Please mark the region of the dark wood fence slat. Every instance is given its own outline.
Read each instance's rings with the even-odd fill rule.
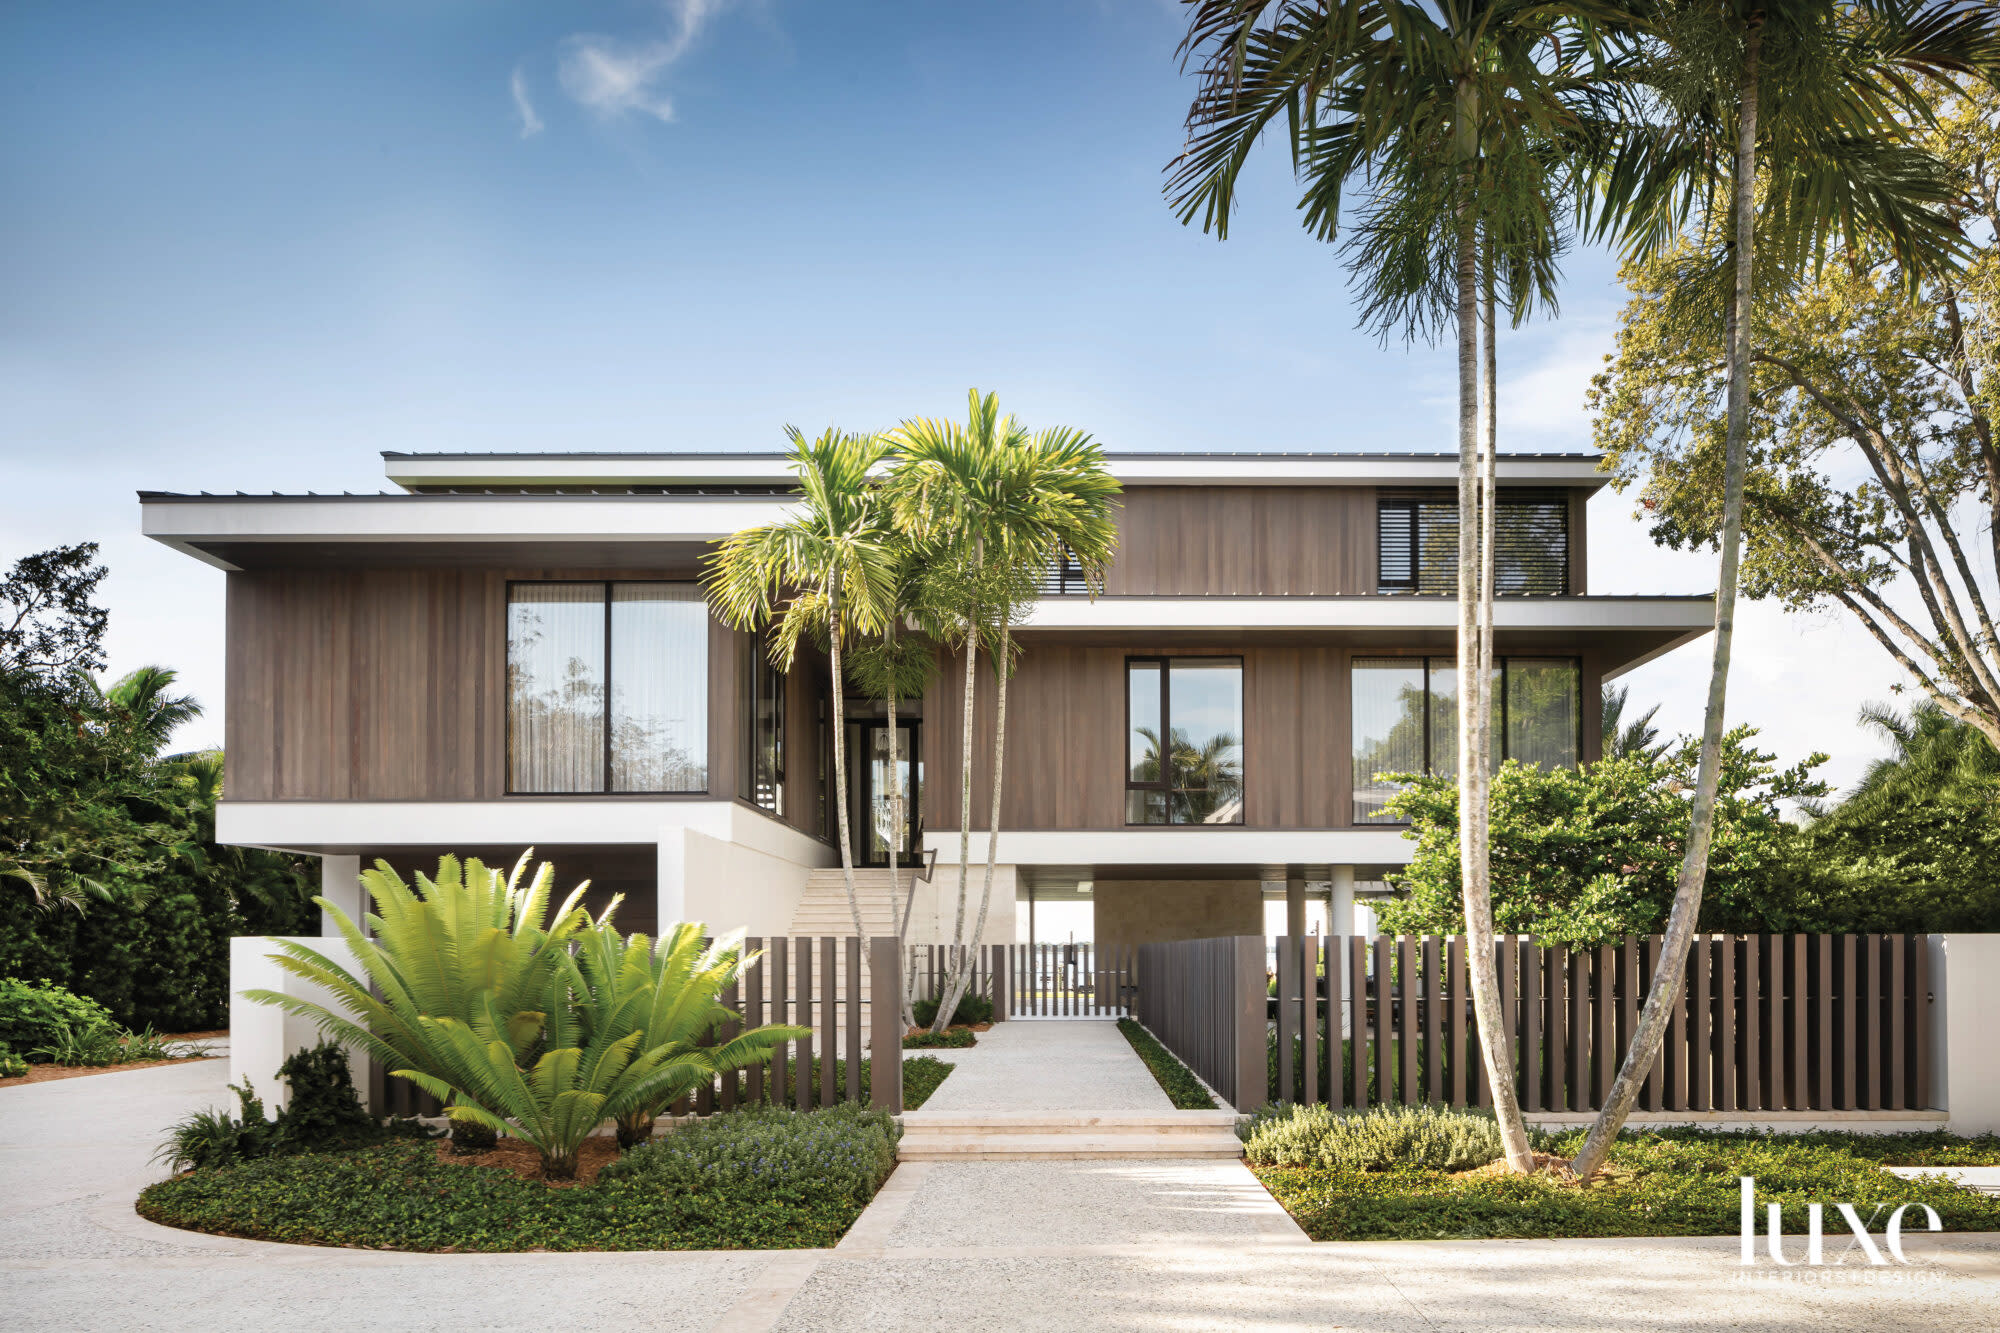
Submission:
[[[1665,1109],[1665,1073],[1675,1034],[1679,1031],[1679,1023],[1672,1020],[1668,1033],[1647,1074],[1644,1106],[1654,1112]],[[1651,979],[1660,965],[1662,936],[1648,936],[1638,942],[1637,951],[1640,969],[1641,988],[1649,990]],[[1684,994],[1677,989],[1673,1014],[1676,1020]]]
[[[1376,1097],[1379,1103],[1386,1105],[1395,1101],[1395,1065],[1392,1059],[1395,1043],[1390,1039],[1396,1023],[1392,984],[1394,969],[1391,963],[1391,952],[1394,942],[1391,937],[1380,935],[1375,937],[1375,975],[1372,979],[1375,998],[1375,1070]]]
[[[1910,1106],[1919,1109],[1932,1109],[1930,1054],[1930,1044],[1935,1012],[1931,997],[1930,970],[1930,936],[1917,935],[1912,937],[1912,1014],[1911,1033],[1913,1077]]]
[[[837,1038],[839,1027],[837,960],[838,956],[839,936],[820,937],[819,971],[821,1028],[818,1044],[821,1055],[821,1067],[819,1085],[819,1105],[831,1105],[839,1100]]]
[[[1318,997],[1318,971],[1321,952],[1319,939],[1314,936],[1304,936],[1298,941],[1303,1043],[1302,1077],[1303,1091],[1302,1101],[1309,1106],[1321,1102],[1319,1051],[1323,1034]]]
[[[1840,1043],[1842,1059],[1840,1109],[1860,1109],[1858,1080],[1859,1023],[1862,1000],[1858,966],[1859,952],[1857,937],[1853,934],[1845,934],[1840,939],[1840,969],[1835,982],[1843,994]]]
[[[1523,937],[1520,943],[1521,1000],[1523,1019],[1523,1101],[1525,1109],[1538,1111],[1550,1109],[1544,1095],[1546,1060],[1546,1032],[1543,1013],[1543,997],[1546,954],[1528,937]]]
[[[1909,1052],[1907,1029],[1906,989],[1908,980],[1906,958],[1908,936],[1899,933],[1889,935],[1890,963],[1888,972],[1889,1002],[1888,1038],[1885,1051],[1889,1086],[1888,1108],[1898,1110],[1909,1109],[1906,1063]]]
[[[1597,952],[1592,1022],[1595,1038],[1593,1108],[1600,1109],[1607,1103],[1617,1055],[1617,1014],[1616,1001],[1617,951],[1614,945],[1602,944]]]
[[[1696,933],[1694,940],[1693,991],[1690,998],[1691,1031],[1690,1049],[1691,1083],[1689,1109],[1706,1111],[1716,1109],[1712,1076],[1710,985],[1711,974],[1712,942],[1709,936]]]
[[[1557,1111],[1576,1109],[1569,1099],[1566,1004],[1568,977],[1568,951],[1558,944],[1545,949],[1546,969],[1545,985],[1548,1014],[1546,1041],[1549,1083],[1547,1109]]]
[[[1466,1036],[1467,975],[1466,938],[1460,934],[1449,938],[1446,986],[1448,990],[1450,1073],[1449,1104],[1460,1107],[1467,1106],[1470,1092],[1467,1076],[1471,1058],[1468,1052]],[[1511,1045],[1518,1046],[1518,1041],[1512,1041],[1513,1028],[1510,1014],[1503,1008],[1503,1029],[1509,1033]]]
[[[1396,938],[1398,1033],[1399,1071],[1398,1094],[1400,1102],[1407,1105],[1421,1101],[1418,1086],[1421,1036],[1418,1011],[1419,979],[1417,975],[1415,942],[1411,937],[1402,936]]]
[[[793,975],[792,1000],[795,1023],[807,1030],[807,1034],[797,1040],[792,1074],[795,1108],[802,1111],[811,1109],[813,1096],[812,1061],[815,1017],[812,988],[813,954],[811,937],[796,937],[792,958]]]
[[[862,1034],[862,1009],[865,992],[862,961],[863,957],[863,940],[858,935],[845,938],[847,1027],[845,1095],[848,1100],[858,1102],[861,1098]]]
[[[1424,1100],[1434,1104],[1444,1101],[1443,1086],[1440,968],[1440,942],[1437,936],[1427,935],[1422,938],[1421,948],[1424,1060]]]
[[[1740,1021],[1743,1030],[1741,1083],[1739,1099],[1742,1110],[1763,1110],[1760,1094],[1763,1051],[1760,1037],[1762,1002],[1761,990],[1760,937],[1753,935],[1744,938],[1741,945],[1743,960],[1741,984]]]
[[[1293,1043],[1298,1039],[1297,1022],[1298,1014],[1294,996],[1297,989],[1294,943],[1291,937],[1282,937],[1277,941],[1275,978],[1276,990],[1276,1031],[1279,1101],[1298,1101]]]
[[[1348,936],[1349,1011],[1352,1090],[1350,1104],[1358,1110],[1365,1110],[1369,1105],[1367,1072],[1370,1026],[1365,958],[1366,942],[1364,936]]]

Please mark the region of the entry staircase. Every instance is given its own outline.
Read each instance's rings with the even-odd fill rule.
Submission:
[[[898,1155],[904,1161],[945,1161],[1130,1158],[1236,1159],[1242,1156],[1242,1144],[1235,1132],[1235,1111],[1111,1112],[1009,1111],[974,1113],[913,1111],[905,1113]]]
[[[846,895],[842,869],[837,867],[812,870],[787,932],[793,936],[853,935],[853,918]],[[853,873],[866,937],[895,935],[896,905],[888,869],[856,869]],[[909,891],[912,873],[906,866],[899,874],[905,894]]]

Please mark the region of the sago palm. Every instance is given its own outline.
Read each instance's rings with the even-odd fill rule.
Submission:
[[[584,932],[576,956],[588,1047],[599,1048],[635,1032],[642,1034],[634,1052],[666,1051],[663,1067],[673,1073],[645,1098],[627,1105],[615,1116],[620,1146],[628,1147],[647,1138],[661,1109],[696,1088],[767,1059],[778,1045],[810,1035],[806,1028],[767,1024],[708,1045],[723,1024],[741,1019],[721,1002],[721,995],[761,953],[744,954],[742,931],[705,943],[705,929],[700,923],[682,923],[656,942],[643,934],[621,935],[613,926],[601,925]]]
[[[894,576],[893,538],[870,475],[888,449],[878,437],[849,435],[830,428],[812,442],[794,427],[786,427],[791,446],[791,469],[799,480],[800,498],[791,517],[734,534],[710,557],[704,575],[717,616],[735,629],[757,631],[776,623],[770,650],[772,663],[789,670],[802,636],[824,637],[829,646],[837,820],[844,884],[856,936],[867,936],[854,879],[845,742],[843,650],[848,633],[879,633],[889,612]]]
[[[972,948],[983,937],[997,858],[1002,803],[1008,684],[1013,660],[1012,624],[1032,598],[1042,572],[1065,553],[1079,566],[1094,597],[1116,546],[1115,503],[1121,488],[1105,467],[1102,449],[1087,434],[1062,426],[1031,432],[1013,417],[1000,415],[995,394],[968,393],[968,420],[960,423],[923,418],[906,421],[890,434],[898,457],[888,485],[898,526],[926,549],[935,568],[961,584],[959,615],[934,605],[946,637],[957,641],[965,657],[962,703],[959,878],[953,942],[961,947],[933,1029],[942,1032],[971,978]],[[996,715],[986,867],[979,908],[970,936],[966,935],[971,825],[971,773],[976,661],[982,639],[987,640],[995,671]]]
[[[327,990],[339,1007],[267,990],[246,990],[247,997],[312,1021],[326,1036],[361,1050],[395,1073],[445,1079],[458,1062],[438,1021],[456,1022],[483,1046],[499,1042],[519,1060],[541,1039],[549,996],[570,964],[569,946],[592,922],[580,904],[586,885],[580,885],[548,916],[555,866],[544,862],[526,885],[522,882],[533,854],[530,849],[506,876],[478,861],[441,856],[435,878],[418,873],[414,891],[385,861],[360,876],[376,909],[366,919],[368,934],[329,899],[317,898],[361,966],[359,977],[308,945],[278,938],[273,961],[292,974]],[[456,1106],[478,1095],[470,1087],[448,1089],[439,1096]],[[473,1121],[460,1117],[468,1132],[454,1136],[464,1146],[484,1136]]]
[[[1677,242],[1690,217],[1715,247],[1713,304],[1728,331],[1728,401],[1713,654],[1688,838],[1656,972],[1618,1078],[1570,1169],[1586,1178],[1600,1169],[1660,1050],[1700,914],[1721,769],[1727,677],[1732,653],[1748,438],[1753,289],[1797,274],[1831,251],[1878,241],[1892,249],[1913,281],[1956,265],[1964,244],[1949,207],[1956,197],[1953,173],[1916,144],[1913,132],[1932,118],[1928,79],[2000,78],[2000,13],[1954,0],[1657,0],[1636,30],[1637,67],[1630,123],[1604,176],[1599,228],[1643,259]]]

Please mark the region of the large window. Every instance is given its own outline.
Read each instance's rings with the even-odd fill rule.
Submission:
[[[707,788],[708,615],[699,587],[689,584],[646,582],[513,583],[508,597],[508,786],[515,793],[544,794],[624,792],[699,793]]]
[[[1378,591],[1451,596],[1456,592],[1458,556],[1458,508],[1455,495],[1441,494],[1384,498],[1378,503]],[[1568,590],[1568,500],[1562,492],[1508,488],[1499,491],[1495,511],[1495,590],[1498,595],[1565,595]]]
[[[1458,772],[1456,672],[1453,658],[1356,658],[1351,674],[1353,817],[1356,823],[1394,821],[1386,806],[1398,787],[1379,776],[1388,773],[1426,773],[1452,777]],[[1581,674],[1575,659],[1502,658],[1495,667],[1492,767],[1509,758],[1547,768],[1575,765],[1580,755]]]
[[[1135,658],[1127,660],[1128,696],[1127,822],[1131,824],[1235,824],[1243,822],[1242,669],[1240,658]]]

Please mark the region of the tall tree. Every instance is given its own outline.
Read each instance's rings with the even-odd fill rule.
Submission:
[[[1601,227],[1622,232],[1633,251],[1647,257],[1671,245],[1688,216],[1698,215],[1715,281],[1689,284],[1688,297],[1721,314],[1727,371],[1713,657],[1688,840],[1657,970],[1630,1047],[1605,1104],[1570,1168],[1584,1178],[1600,1169],[1660,1048],[1698,921],[1723,751],[1724,716],[1740,558],[1749,427],[1755,286],[1803,271],[1836,244],[1853,247],[1879,237],[1913,273],[1949,271],[1964,244],[1956,221],[1945,207],[1957,194],[1945,165],[1913,141],[1913,130],[1931,117],[1925,80],[2000,70],[2000,20],[1992,10],[1944,0],[1662,0],[1640,33],[1633,121],[1605,178]],[[1760,235],[1770,271],[1759,270]]]
[[[1659,741],[1659,729],[1653,722],[1662,706],[1657,703],[1627,721],[1625,711],[1629,704],[1629,685],[1615,686],[1606,683],[1602,688],[1600,710],[1601,714],[1600,731],[1604,758],[1653,758],[1668,748]]]
[[[85,679],[107,724],[130,728],[152,756],[161,752],[177,727],[202,715],[203,708],[192,696],[170,693],[179,673],[172,669],[155,665],[136,668],[108,686],[101,686],[92,678]]]
[[[856,935],[866,936],[854,875],[845,744],[843,648],[848,632],[879,633],[886,618],[894,572],[893,543],[870,475],[889,450],[879,437],[850,435],[830,428],[812,442],[794,427],[786,427],[792,454],[791,469],[799,480],[799,502],[790,518],[732,534],[709,559],[705,573],[712,603],[723,622],[741,630],[777,625],[769,653],[774,663],[788,670],[803,635],[823,636],[829,645],[837,819],[844,884]]]
[[[1062,426],[1031,432],[1013,417],[999,414],[996,396],[973,390],[966,424],[921,418],[904,422],[891,434],[899,455],[890,486],[899,523],[914,539],[926,545],[942,577],[958,581],[963,615],[957,637],[965,655],[962,732],[960,858],[953,972],[934,1025],[940,1032],[948,1024],[971,979],[974,948],[983,937],[996,866],[1002,804],[1008,685],[1015,649],[1011,628],[1033,598],[1041,573],[1065,551],[1081,568],[1094,595],[1117,542],[1112,510],[1120,488],[1104,466],[1103,451],[1088,435]],[[995,673],[996,703],[986,864],[978,912],[969,937],[964,933],[970,871],[971,765],[977,651],[985,638]]]
[[[1492,385],[1482,390],[1481,321],[1491,325],[1492,287],[1504,283],[1517,320],[1536,302],[1552,302],[1563,218],[1574,210],[1579,163],[1605,142],[1606,86],[1582,15],[1595,6],[1511,0],[1195,0],[1182,52],[1199,69],[1199,87],[1188,117],[1189,138],[1166,187],[1182,218],[1226,235],[1240,172],[1262,135],[1282,122],[1305,194],[1300,203],[1309,230],[1331,241],[1341,232],[1343,192],[1355,181],[1371,187],[1369,202],[1347,245],[1368,322],[1412,334],[1454,328],[1459,374],[1458,752],[1461,858],[1472,988],[1483,1055],[1510,1167],[1525,1171],[1533,1161],[1514,1083],[1511,1038],[1502,1025],[1494,950],[1487,839],[1491,732],[1492,580],[1496,430]],[[1495,355],[1489,330],[1484,363],[1490,375]]]
[[[2000,94],[1978,89],[1949,98],[1924,144],[1958,172],[1966,221],[1979,223],[1965,270],[1913,280],[1887,244],[1863,241],[1840,263],[1790,282],[1761,282],[1753,311],[1741,593],[1798,608],[1843,607],[1882,645],[1928,702],[2000,745],[2000,648],[1987,592],[2000,576],[2000,443],[1996,443],[1996,355],[2000,355]],[[1700,248],[1688,245],[1625,270],[1633,298],[1623,313],[1616,357],[1591,390],[1596,435],[1623,486],[1636,485],[1656,542],[1681,549],[1715,541],[1726,419],[1721,405],[1726,362],[1711,321],[1687,318],[1676,289],[1707,266]]]
[[[0,582],[0,668],[56,677],[102,669],[104,662],[102,643],[109,614],[92,600],[107,569],[96,561],[97,543],[84,542],[23,556]]]

